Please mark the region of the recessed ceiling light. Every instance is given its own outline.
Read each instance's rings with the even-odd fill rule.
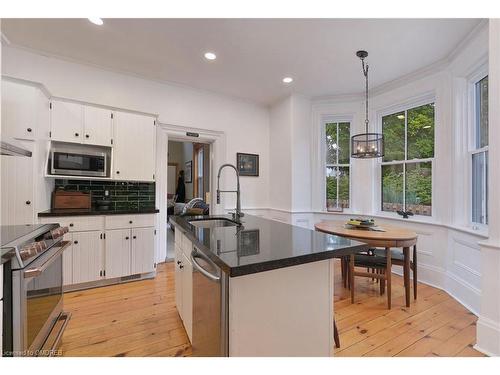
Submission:
[[[95,17],[88,18],[89,21],[96,25],[103,25],[103,20],[100,18],[96,17]]]
[[[206,52],[204,55],[204,57],[208,60],[215,60],[217,57],[215,53],[211,52]]]
[[[283,83],[289,84],[289,83],[293,82],[293,78],[289,77],[286,77],[282,79]]]

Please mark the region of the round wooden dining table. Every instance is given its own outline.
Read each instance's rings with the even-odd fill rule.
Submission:
[[[384,278],[387,282],[388,304],[389,310],[391,307],[391,248],[401,248],[403,252],[404,283],[405,287],[406,306],[410,307],[410,248],[413,247],[413,270],[414,298],[417,299],[417,253],[416,249],[417,235],[414,231],[395,226],[383,224],[378,226],[385,231],[378,231],[367,229],[355,229],[347,228],[344,222],[336,221],[323,221],[315,224],[315,229],[324,233],[336,235],[360,241],[366,243],[373,248],[380,247],[386,249],[386,271],[384,275],[377,275],[376,278]],[[354,271],[355,254],[350,256],[350,270],[351,299],[354,303],[354,276],[374,277],[372,273],[364,272]]]

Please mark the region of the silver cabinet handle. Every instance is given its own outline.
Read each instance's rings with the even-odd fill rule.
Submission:
[[[210,273],[203,268],[197,263],[195,259],[196,251],[193,251],[190,255],[190,259],[192,263],[194,268],[201,273],[206,277],[213,281],[218,282],[220,282],[221,278],[220,276],[217,276]]]

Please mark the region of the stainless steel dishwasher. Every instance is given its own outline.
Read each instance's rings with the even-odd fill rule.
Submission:
[[[193,295],[192,347],[193,356],[228,356],[229,352],[228,348],[228,275],[197,248],[195,246],[190,256],[193,267],[192,279]]]

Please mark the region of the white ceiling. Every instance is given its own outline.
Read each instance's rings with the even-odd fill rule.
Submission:
[[[359,93],[364,89],[360,61],[354,54],[359,48],[369,51],[370,86],[375,87],[425,67],[447,57],[474,28],[481,21],[477,19],[225,19],[104,19],[104,26],[97,26],[84,19],[2,19],[2,32],[13,45],[17,45],[123,72],[128,72],[150,79],[174,82],[267,104],[293,92],[315,97],[320,96]],[[202,57],[205,51],[214,51],[218,57],[216,61],[208,62]],[[281,82],[284,76],[293,76],[294,82],[287,86]]]

